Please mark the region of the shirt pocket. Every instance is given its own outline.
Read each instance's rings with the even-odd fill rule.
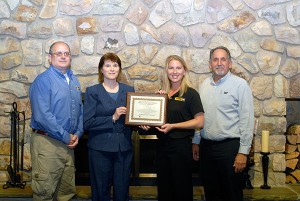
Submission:
[[[234,95],[229,92],[225,91],[222,91],[220,97],[217,101],[217,108],[223,113],[229,113],[236,109],[237,109],[237,102],[234,97]]]

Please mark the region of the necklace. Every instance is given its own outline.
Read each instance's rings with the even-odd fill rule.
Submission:
[[[102,84],[106,91],[111,93],[115,93],[118,92],[119,88],[119,86],[118,82],[114,83],[115,84],[107,85],[104,81]]]
[[[169,99],[171,99],[172,96],[178,92],[180,88],[179,88],[175,90],[173,90],[171,89],[168,94]]]

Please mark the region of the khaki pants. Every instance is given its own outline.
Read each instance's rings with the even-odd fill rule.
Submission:
[[[75,178],[74,155],[74,151],[68,148],[64,143],[47,136],[34,133],[33,132],[31,140],[32,173],[32,182],[33,200],[36,201],[44,200],[45,201],[67,201],[71,199],[75,194]]]

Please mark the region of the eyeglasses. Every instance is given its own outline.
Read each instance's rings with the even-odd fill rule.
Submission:
[[[54,55],[58,57],[62,57],[64,55],[66,57],[70,56],[72,54],[69,52],[55,52],[50,55]]]

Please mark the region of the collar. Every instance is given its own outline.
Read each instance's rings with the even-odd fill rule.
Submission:
[[[216,86],[221,84],[232,75],[230,71],[228,71],[228,73],[226,75],[216,82],[214,82],[213,78],[213,74],[210,78],[210,81],[211,85]]]
[[[65,77],[63,73],[52,65],[50,65],[49,69],[50,67],[50,71],[51,70],[58,74],[59,76],[64,77]],[[73,75],[73,72],[69,69],[67,69],[66,73],[71,80],[71,76]]]

